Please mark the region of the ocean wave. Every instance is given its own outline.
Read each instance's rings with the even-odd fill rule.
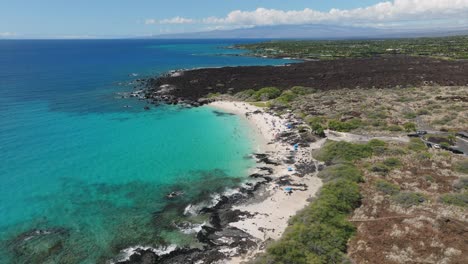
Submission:
[[[149,250],[156,254],[156,255],[161,256],[166,255],[174,251],[178,248],[177,245],[171,244],[172,245],[157,247],[159,248],[148,247],[150,246],[144,246],[136,245],[138,246],[129,247],[120,251],[119,256],[117,260],[113,262],[111,262],[112,264],[116,263],[130,260],[130,257],[134,254],[139,252],[137,251],[145,251]]]

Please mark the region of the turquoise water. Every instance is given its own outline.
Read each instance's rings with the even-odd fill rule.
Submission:
[[[171,106],[163,106],[143,112],[144,102],[128,99],[119,99],[118,93],[132,90],[131,80],[144,76],[156,75],[171,69],[211,66],[269,64],[280,64],[284,61],[219,55],[240,52],[218,48],[230,44],[224,41],[133,41],[0,41],[0,216],[0,263],[103,263],[111,259],[123,249],[137,245],[155,246],[168,244],[193,245],[193,235],[181,233],[172,223],[187,220],[183,213],[185,206],[209,199],[213,192],[221,192],[240,183],[255,162],[245,157],[252,152],[248,126],[238,116],[217,114],[209,107],[187,109]],[[184,191],[183,195],[171,201],[164,196],[171,191]],[[191,217],[190,221],[199,223],[205,220]],[[130,73],[137,73],[139,77],[129,76]]]

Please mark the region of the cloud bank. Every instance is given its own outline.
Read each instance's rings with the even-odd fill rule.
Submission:
[[[332,9],[327,12],[318,11],[308,8],[301,10],[292,10],[288,11],[272,9],[261,8],[251,11],[246,11],[236,10],[231,12],[224,17],[210,17],[199,19],[176,17],[159,21],[154,19],[147,19],[145,24],[200,24],[234,26],[256,26],[279,25],[310,24],[318,23],[329,24],[339,24],[370,25],[368,24],[381,25],[386,23],[403,22],[412,22],[440,19],[452,20],[457,19],[466,19],[468,16],[468,0],[393,0],[379,3],[371,6],[353,9],[344,10],[338,9]]]
[[[0,32],[0,38],[10,38],[16,36],[16,33],[10,32]]]

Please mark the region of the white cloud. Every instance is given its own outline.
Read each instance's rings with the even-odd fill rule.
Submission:
[[[146,25],[155,24],[159,23],[158,22],[157,20],[153,19],[146,19],[145,22]]]
[[[347,10],[333,9],[327,12],[322,12],[307,8],[303,10],[297,10],[287,11],[271,9],[259,8],[253,11],[244,11],[238,10],[230,12],[226,17],[222,18],[210,17],[203,20],[204,23],[219,24],[252,25],[268,25],[291,24],[326,23],[371,23],[392,22],[404,20],[414,20],[458,18],[463,18],[468,16],[468,0],[396,0],[392,1],[382,2],[372,6]]]
[[[178,16],[170,19],[164,19],[160,21],[160,24],[190,24],[195,22],[195,20],[181,17]]]
[[[0,32],[0,38],[10,38],[15,36],[18,34],[11,32]]]
[[[393,0],[379,3],[371,6],[353,9],[344,10],[338,9],[332,9],[327,12],[323,12],[307,8],[300,10],[289,10],[291,11],[261,8],[251,11],[246,11],[236,10],[231,12],[224,17],[209,17],[197,20],[188,18],[176,17],[159,21],[152,19],[146,20],[146,24],[184,24],[191,23],[215,25],[246,26],[301,24],[310,24],[317,23],[338,24],[347,23],[357,25],[382,24],[395,22],[414,21],[422,21],[436,19],[465,19],[468,15],[468,0]]]
[[[193,19],[186,18],[178,16],[172,18],[159,20],[153,19],[147,19],[145,20],[145,24],[149,25],[152,24],[191,24],[197,22]]]

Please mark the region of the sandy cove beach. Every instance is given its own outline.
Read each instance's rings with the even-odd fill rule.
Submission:
[[[248,122],[255,132],[255,147],[257,152],[267,154],[272,160],[277,161],[278,165],[257,164],[263,166],[269,166],[274,172],[270,175],[273,180],[257,195],[262,198],[249,203],[232,208],[251,213],[253,217],[244,218],[237,222],[230,223],[231,226],[241,229],[254,237],[258,240],[259,248],[243,256],[230,259],[227,263],[240,263],[250,259],[256,254],[263,251],[265,241],[279,239],[288,225],[288,220],[309,203],[309,199],[314,197],[323,183],[317,176],[317,171],[304,175],[297,174],[295,166],[298,162],[305,163],[318,163],[312,159],[311,150],[320,148],[325,143],[325,139],[313,143],[308,147],[300,147],[294,152],[294,145],[275,139],[276,135],[289,130],[286,125],[289,121],[284,117],[276,116],[267,112],[262,109],[243,102],[217,101],[208,105],[225,112],[237,114]],[[277,180],[287,175],[291,186],[278,186]],[[294,164],[286,164],[283,160],[293,152],[296,160]],[[286,192],[285,187],[292,187],[292,193]]]

